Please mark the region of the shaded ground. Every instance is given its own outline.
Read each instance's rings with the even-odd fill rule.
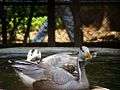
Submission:
[[[83,31],[84,41],[87,42],[97,42],[106,41],[110,41],[117,40],[115,41],[119,40],[120,42],[120,31],[111,31],[108,18],[104,18],[102,22],[102,24],[100,28],[99,29],[92,25],[86,26],[88,27],[84,26],[83,27]],[[55,32],[55,41],[58,42],[71,42],[68,34],[67,33],[66,29],[58,28],[60,29],[56,29]],[[16,43],[22,43],[24,35],[22,32],[21,34],[17,34],[16,37],[16,41],[17,39]],[[30,32],[30,36],[29,39],[31,42],[36,35],[37,33],[38,32],[34,30]],[[44,42],[48,42],[48,36],[47,33],[43,41]]]

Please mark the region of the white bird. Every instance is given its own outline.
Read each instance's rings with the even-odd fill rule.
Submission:
[[[39,90],[76,90],[80,89],[85,90],[89,88],[89,84],[85,73],[85,69],[83,68],[80,69],[79,59],[77,59],[78,76],[76,76],[76,77],[71,74],[65,70],[61,68],[52,66],[41,62],[39,64],[31,63],[33,62],[23,61],[15,61],[13,62],[12,60],[13,65],[11,66],[14,67],[16,72],[22,80],[25,85],[32,88]]]
[[[34,51],[32,50],[29,51],[27,57],[27,61],[31,61],[31,60],[35,62],[38,62],[42,61],[42,63],[46,63],[53,66],[58,67],[62,67],[64,65],[68,65],[66,64],[71,65],[76,65],[76,61],[77,57],[75,56],[71,56],[72,53],[70,52],[65,53],[64,51],[64,53],[60,53],[52,55],[46,57],[41,60],[41,52],[36,49]],[[83,46],[82,45],[82,50],[79,50],[79,52],[78,57],[81,58],[83,59],[81,60],[86,59],[87,60],[92,58],[92,54],[91,56],[89,49],[87,47]],[[33,58],[34,58],[36,57],[39,59],[33,60]],[[33,51],[32,53],[30,52]],[[38,52],[40,53],[35,53]]]
[[[76,61],[77,57],[69,55],[69,54],[73,54],[71,53],[60,53],[52,55],[46,57],[41,60],[43,62],[41,63],[46,63],[53,66],[58,67],[62,67],[64,65],[68,65],[66,64],[72,65],[70,64],[76,65]]]
[[[27,61],[30,61],[31,63],[31,61],[35,63],[40,63],[38,62],[46,63],[53,66],[58,67],[64,68],[66,70],[73,74],[77,73],[76,72],[75,69],[77,64],[76,60],[78,57],[82,59],[79,60],[84,61],[85,58],[87,60],[92,58],[92,55],[91,55],[88,47],[82,46],[82,47],[79,51],[79,52],[78,56],[73,56],[71,52],[67,52],[59,53],[45,57],[46,58],[41,59],[41,52],[36,49],[32,50],[29,51],[27,57],[28,57]],[[35,53],[38,52],[40,53]],[[30,56],[30,60],[29,58]],[[37,60],[36,58],[37,56]],[[34,61],[33,59],[34,57]]]
[[[27,60],[26,61],[37,63],[39,63],[41,59],[41,52],[39,50],[35,49],[31,49],[28,53],[27,56]]]

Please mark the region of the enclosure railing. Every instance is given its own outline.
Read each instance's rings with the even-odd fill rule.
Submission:
[[[80,14],[76,12],[80,12],[79,11],[80,6],[85,5],[120,5],[120,2],[117,0],[101,1],[91,0],[87,1],[89,0],[67,0],[63,1],[61,0],[60,2],[53,0],[43,0],[29,1],[31,0],[27,1],[21,1],[17,0],[9,1],[1,0],[0,3],[0,13],[2,28],[2,42],[1,47],[5,47],[20,46],[81,46],[82,44],[89,45],[99,46],[107,44],[109,46],[108,44],[112,42],[107,43],[105,42],[95,44],[93,43],[90,44],[86,43],[83,42],[83,35],[82,30],[79,30],[82,24],[82,23],[76,21],[80,20],[79,15]],[[7,40],[7,31],[6,12],[4,8],[6,7],[4,6],[9,6],[11,5],[15,6],[24,5],[22,6],[29,5],[35,5],[39,6],[44,5],[42,6],[47,5],[48,9],[48,15],[47,13],[48,19],[48,43],[40,42],[42,43],[27,43],[25,39],[24,43],[20,44],[15,43],[13,44],[9,44]],[[55,11],[55,5],[71,5],[73,8],[73,15],[75,24],[74,37],[74,42],[66,43],[59,43],[55,42],[55,13],[54,15]],[[118,45],[119,42],[114,42]]]

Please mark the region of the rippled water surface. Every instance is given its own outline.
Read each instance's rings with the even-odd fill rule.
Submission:
[[[87,68],[87,73],[89,81],[92,86],[97,86],[95,85],[105,87],[110,89],[111,90],[120,90],[120,57],[116,56],[100,56],[96,58],[95,61],[97,61],[90,64],[88,64],[86,68]],[[101,60],[102,58],[102,62]]]
[[[120,56],[99,56],[97,57],[90,63],[86,66],[87,75],[91,86],[100,86],[108,88],[112,90],[120,90]],[[6,60],[2,59],[0,59],[0,86],[1,88],[5,88],[7,90],[28,90],[24,85],[19,78],[15,73],[13,69],[7,65],[9,67],[6,67]]]

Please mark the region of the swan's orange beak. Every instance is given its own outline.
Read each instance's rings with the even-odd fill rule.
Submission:
[[[85,60],[89,60],[92,59],[92,54],[91,56],[90,52],[85,52],[84,56],[85,58]]]

